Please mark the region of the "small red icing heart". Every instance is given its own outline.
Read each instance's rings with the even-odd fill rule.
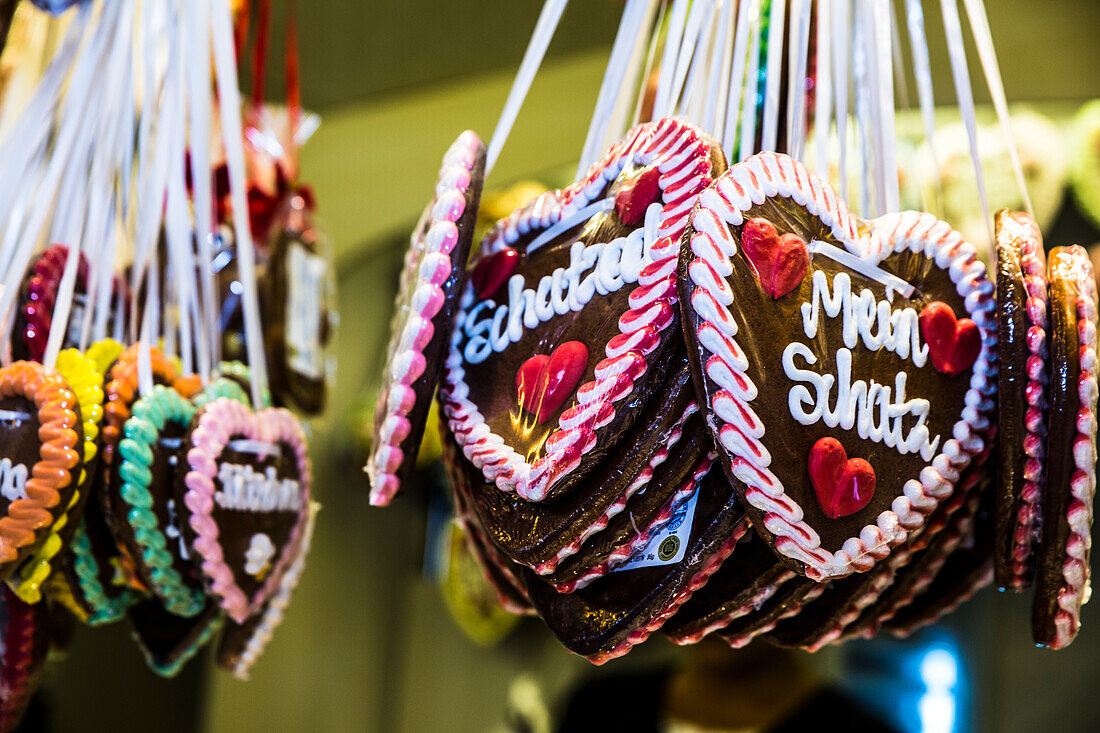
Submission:
[[[789,294],[801,284],[809,265],[807,248],[803,239],[794,233],[787,233],[780,236],[772,222],[762,218],[754,218],[745,223],[741,231],[741,247],[746,257],[756,269],[761,286],[770,297],[777,299]]]
[[[521,365],[516,375],[516,391],[519,404],[527,412],[534,416],[537,424],[541,424],[555,414],[573,393],[585,371],[588,359],[588,348],[578,340],[560,344],[550,355],[537,355],[530,358]]]
[[[475,264],[469,274],[469,278],[479,298],[483,299],[493,296],[509,278],[519,263],[519,255],[517,251],[509,246],[483,258]]]
[[[926,305],[919,317],[921,334],[928,346],[931,360],[934,368],[942,373],[953,375],[960,373],[973,365],[981,349],[981,337],[977,325],[969,318],[957,319],[951,307],[939,300]]]
[[[619,190],[615,198],[615,207],[616,213],[621,223],[628,226],[634,226],[640,223],[644,219],[646,211],[650,205],[658,200],[661,194],[661,190],[659,185],[660,173],[656,167],[651,167],[643,171],[639,176]]]
[[[835,438],[825,437],[815,442],[810,451],[808,465],[811,480],[819,505],[826,515],[833,519],[851,515],[863,509],[870,501],[875,491],[876,477],[873,467],[863,458],[849,459],[843,446]]]

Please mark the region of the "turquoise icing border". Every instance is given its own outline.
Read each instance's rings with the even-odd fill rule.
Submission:
[[[240,361],[220,362],[214,371],[217,376],[241,388],[242,392],[245,396],[241,401],[250,404],[252,399],[247,395],[247,390],[235,380],[240,380],[246,383],[250,383],[251,377],[250,367]],[[270,390],[265,385],[261,395],[263,407],[273,407],[273,400]],[[235,395],[223,395],[235,398]]]
[[[136,631],[131,630],[132,636],[140,649],[147,664],[152,671],[159,676],[167,678],[175,677],[181,670],[211,639],[221,628],[225,618],[223,613],[219,612],[213,617],[192,644],[183,650],[175,660],[167,664],[160,664],[155,661],[152,654]]]
[[[120,596],[113,599],[108,596],[99,580],[99,566],[92,550],[91,543],[85,531],[82,519],[74,534],[70,547],[74,557],[73,567],[83,600],[92,610],[85,622],[90,626],[98,626],[116,622],[123,618],[125,610],[133,600],[130,590],[125,588]]]
[[[152,509],[153,498],[149,488],[154,445],[160,433],[170,421],[187,426],[199,406],[222,396],[246,403],[247,395],[239,384],[224,378],[210,383],[191,403],[171,388],[161,385],[135,403],[123,429],[124,437],[119,444],[119,477],[121,481],[120,495],[130,508],[126,516],[134,534],[135,541],[142,550],[142,561],[149,570],[152,589],[170,613],[185,617],[194,617],[203,610],[206,600],[204,591],[187,586],[174,566],[174,559],[168,549],[169,540],[161,530]]]

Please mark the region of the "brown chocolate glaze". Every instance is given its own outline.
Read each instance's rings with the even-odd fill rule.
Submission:
[[[556,500],[532,503],[512,493],[507,493],[483,480],[473,484],[471,508],[487,538],[507,556],[524,565],[533,566],[555,557],[561,549],[581,536],[627,489],[656,453],[665,446],[676,425],[693,399],[689,374],[681,358],[680,366],[669,381],[655,394],[651,404],[644,404],[641,393],[633,393],[623,400],[629,409],[645,414],[642,422],[628,434],[614,454],[604,457],[604,462],[575,490]],[[689,422],[683,427],[694,428],[694,434],[685,431],[674,450],[675,464],[685,472],[691,470],[711,447],[709,439],[702,433],[703,425]]]
[[[561,594],[531,571],[524,570],[521,575],[534,606],[553,634],[571,651],[579,655],[598,658],[624,644],[633,630],[660,624],[663,620],[657,617],[675,600],[691,592],[687,584],[719,550],[744,518],[744,511],[735,499],[725,475],[714,467],[700,483],[690,541],[683,559],[677,564],[639,568],[612,573],[571,594]]]
[[[623,510],[613,517],[605,528],[588,539],[577,553],[563,560],[552,574],[543,576],[546,581],[556,585],[579,579],[590,569],[608,559],[614,551],[634,540],[640,530],[644,531],[664,508],[666,504],[690,476],[702,453],[712,449],[701,414],[697,413],[690,417],[684,427],[684,437],[672,449],[668,460],[656,468],[650,482],[629,498]]]
[[[718,637],[739,648],[756,636],[775,625],[780,619],[800,607],[810,593],[821,591],[821,584],[803,577],[796,577],[782,584],[773,596],[766,601],[760,608],[736,619],[716,633]]]
[[[115,582],[119,574],[117,546],[107,526],[102,514],[101,503],[93,499],[85,502],[82,513],[79,519],[89,542],[96,568],[96,576],[106,596],[113,601],[122,596],[126,591],[126,587]],[[85,598],[75,569],[76,557],[67,545],[58,556],[56,566],[63,575],[68,585],[74,600],[84,611],[87,615],[93,615],[97,610]],[[94,480],[98,482],[102,477],[103,473],[97,473]]]
[[[1028,460],[1023,444],[1028,434],[1025,421],[1028,405],[1026,391],[1028,384],[1027,363],[1030,356],[1027,339],[1030,323],[1027,312],[1028,294],[1020,260],[1022,242],[1008,233],[1007,223],[1013,212],[1001,211],[996,216],[997,265],[996,280],[997,290],[998,366],[998,439],[1002,447],[998,468],[997,501],[995,511],[995,547],[994,560],[995,578],[999,587],[1020,592],[1026,587],[1015,583],[1015,540],[1022,501],[1025,467]],[[1028,572],[1035,571],[1033,562]],[[1035,526],[1041,526],[1041,517]]]
[[[1092,273],[1080,274],[1073,271],[1065,248],[1057,247],[1049,255],[1049,285],[1052,371],[1051,375],[1047,454],[1047,479],[1043,498],[1041,546],[1036,573],[1036,587],[1032,612],[1033,638],[1037,644],[1050,646],[1057,636],[1055,620],[1060,608],[1060,591],[1066,582],[1062,569],[1069,558],[1065,548],[1072,532],[1068,519],[1069,508],[1074,501],[1070,485],[1076,471],[1074,456],[1078,412],[1081,407],[1078,385],[1081,369],[1079,350],[1077,300],[1082,296],[1077,278],[1092,277]],[[1078,606],[1071,612],[1079,616],[1084,589],[1087,585],[1090,552],[1085,549],[1085,580],[1076,596]]]
[[[314,415],[324,411],[326,391],[326,381],[323,362],[319,378],[299,371],[291,364],[286,329],[294,303],[290,302],[289,278],[293,276],[290,270],[289,259],[291,251],[297,247],[308,255],[318,255],[317,231],[312,227],[310,206],[305,197],[296,191],[289,194],[280,206],[278,231],[270,248],[270,255],[259,289],[260,304],[264,315],[264,338],[272,393],[283,403],[291,403],[305,414]],[[319,310],[311,315],[319,320],[319,347],[323,347],[331,336],[329,326],[330,314],[322,301]]]
[[[996,492],[986,491],[974,524],[973,535],[962,543],[949,557],[929,587],[906,606],[898,610],[892,618],[885,621],[882,627],[904,635],[919,627],[935,621],[980,587],[984,579],[992,570],[993,532],[993,500]]]
[[[896,574],[896,566],[888,560],[878,564],[866,573],[855,573],[844,578],[832,581],[818,598],[806,604],[797,615],[779,622],[775,628],[764,635],[765,639],[777,645],[787,647],[812,647],[826,635],[843,623],[843,618],[867,602],[867,596],[880,584]]]
[[[175,676],[181,664],[197,652],[197,645],[212,623],[217,623],[221,613],[217,603],[210,600],[198,615],[188,618],[171,615],[156,599],[144,599],[126,610],[135,640],[153,671],[163,676]]]
[[[726,278],[745,325],[740,332],[753,334],[739,341],[749,363],[749,375],[759,392],[751,407],[764,423],[766,433],[762,440],[772,457],[770,469],[782,483],[785,491],[802,509],[807,523],[819,534],[823,548],[833,552],[889,508],[909,479],[916,479],[928,463],[917,452],[902,455],[896,449],[858,436],[857,431],[827,426],[823,420],[806,426],[793,419],[788,406],[788,393],[796,383],[787,377],[782,366],[783,351],[792,341],[805,344],[818,361],[811,366],[796,358],[797,368],[837,377],[836,351],[844,345],[842,335],[843,317],[829,318],[822,309],[816,336],[812,341],[805,336],[800,308],[812,300],[812,277],[815,270],[826,272],[830,288],[837,273],[849,272],[854,295],[867,288],[880,300],[885,300],[885,285],[849,270],[823,255],[811,255],[806,275],[795,291],[775,300],[762,291],[753,266],[740,246],[740,227],[730,227],[739,252],[731,260],[733,274]],[[954,425],[960,418],[973,369],[950,377],[935,370],[930,359],[921,369],[885,349],[869,352],[860,339],[854,349],[851,380],[870,380],[894,389],[896,374],[907,372],[906,399],[924,398],[932,402],[927,423],[931,438],[940,437],[937,453],[952,436]],[[822,437],[834,437],[842,443],[849,458],[865,458],[876,471],[876,490],[865,509],[834,520],[821,511],[809,477],[808,458],[811,447]],[[891,305],[895,311],[911,306],[919,314],[928,303],[941,300],[952,308],[959,319],[969,314],[948,273],[928,257],[908,250],[890,255],[878,265],[916,287],[910,298],[895,293]],[[744,212],[745,221],[759,216],[773,222],[780,235],[793,231],[807,243],[816,239],[844,248],[822,221],[789,198],[774,197]],[[706,353],[697,341],[696,330],[701,320],[693,308],[682,308],[692,370],[701,404],[708,405],[719,388],[703,371]],[[763,513],[744,501],[746,486],[736,479],[731,480],[759,533],[774,545],[774,537],[763,524]],[[690,227],[680,257],[681,303],[688,302],[692,285],[685,271],[694,254],[687,245],[691,232]],[[904,417],[904,435],[916,424],[915,416]],[[723,462],[732,477],[731,456],[722,450]],[[799,562],[783,558],[795,572],[804,572]],[[829,401],[830,410],[835,404],[838,390],[834,383]]]
[[[401,485],[405,485],[415,465],[429,412],[449,350],[460,298],[467,282],[466,264],[469,259],[483,185],[486,149],[484,144],[479,144],[475,161],[470,173],[470,183],[465,192],[465,206],[462,217],[456,224],[458,231],[458,240],[451,254],[451,275],[441,286],[444,296],[443,305],[432,321],[433,336],[423,351],[425,362],[424,373],[411,385],[416,397],[414,406],[407,416],[410,426],[409,433],[399,446],[404,458],[395,473]],[[391,325],[391,333],[400,334],[404,327],[402,319],[407,317],[409,302],[397,304]],[[380,442],[379,434],[385,414],[385,405],[380,401],[376,409],[372,444],[376,445]],[[425,237],[432,220],[425,215],[414,238]],[[411,288],[405,300],[412,298]],[[387,364],[392,357],[392,353],[387,356]],[[406,272],[401,277],[413,276]]]
[[[704,587],[695,593],[662,628],[663,633],[674,640],[684,640],[719,622],[729,619],[731,614],[749,604],[754,597],[770,587],[774,587],[776,592],[794,576],[769,547],[754,532],[750,532]]]
[[[500,352],[493,351],[482,363],[463,362],[470,399],[479,409],[491,431],[531,463],[545,454],[544,441],[556,429],[562,412],[577,404],[573,396],[539,425],[519,404],[515,387],[518,370],[531,356],[552,354],[563,342],[580,341],[588,347],[588,361],[577,387],[593,380],[595,368],[605,357],[605,345],[620,333],[619,318],[630,309],[629,297],[639,285],[630,283],[607,295],[596,293],[581,311],[557,315],[533,329],[525,329],[523,338]],[[647,398],[663,379],[662,365],[672,361],[673,346],[679,343],[679,322],[673,321],[660,335],[660,344],[646,356],[647,371],[634,381],[632,393],[614,404],[614,418],[595,430],[596,444],[572,471],[558,480],[546,495],[547,500],[564,495],[585,484],[584,477],[597,467],[640,418],[636,394]],[[512,276],[523,275],[527,288],[534,288],[543,277],[570,266],[570,249],[574,242],[607,243],[643,227],[622,224],[614,208],[597,215],[528,253],[525,248],[545,230],[541,227],[528,232],[511,246],[521,255]],[[609,197],[639,176],[644,169],[630,165],[594,200]],[[508,304],[507,285],[485,299],[493,304],[485,313],[492,314],[498,306]],[[469,340],[465,335],[456,346],[461,351]]]
[[[189,425],[169,420],[152,448],[153,459],[150,469],[152,478],[147,488],[152,498],[151,510],[156,518],[158,531],[165,535],[168,551],[172,557],[173,567],[187,586],[201,588],[201,577],[196,570],[189,544],[183,545],[179,536],[171,537],[169,527],[181,532],[176,487],[181,478],[177,474],[187,466],[184,441]],[[133,559],[139,576],[148,587],[153,588],[152,571],[144,562],[144,550],[136,539],[133,527],[129,521],[121,521],[119,525],[119,540]],[[121,509],[130,507],[117,492],[121,490],[122,482],[118,474],[122,461],[114,461],[111,468],[114,491],[111,501],[118,501]]]

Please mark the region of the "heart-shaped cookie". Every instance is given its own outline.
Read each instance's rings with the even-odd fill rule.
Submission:
[[[185,468],[183,440],[197,407],[221,396],[246,404],[247,395],[238,383],[225,379],[212,381],[191,403],[169,387],[157,384],[151,393],[143,396],[134,403],[131,416],[124,425],[124,437],[119,443],[113,478],[118,484],[119,509],[124,513],[126,522],[120,527],[122,543],[134,561],[139,577],[159,599],[166,611],[177,616],[190,617],[200,613],[206,604],[206,597],[189,548],[184,541],[176,500],[177,475]]]
[[[457,317],[459,299],[467,282],[466,267],[476,224],[485,169],[486,150],[477,134],[467,130],[455,141],[444,156],[433,196],[412,236],[399,279],[382,382],[376,403],[370,455],[364,469],[371,483],[371,504],[386,505],[396,496],[414,468],[433,397],[436,391]],[[482,265],[470,275],[478,282],[477,288],[497,287],[496,279],[507,276],[506,254],[491,263]]]
[[[638,126],[604,155],[581,179],[562,191],[546,192],[498,223],[483,244],[481,258],[473,268],[480,276],[465,287],[440,391],[449,426],[468,459],[501,489],[533,502],[568,494],[646,411],[637,407],[660,381],[678,330],[675,262],[679,239],[697,195],[725,165],[719,147],[701,131],[679,120],[665,119]],[[528,360],[539,354],[550,355],[567,342],[582,342],[590,355],[575,389],[563,390],[534,417],[517,399],[513,386]],[[511,271],[506,284],[492,288],[503,271]],[[510,248],[518,254],[517,263],[499,253]]]
[[[925,213],[890,214],[868,223],[857,220],[826,184],[788,156],[762,152],[733,167],[700,197],[680,254],[682,311],[697,390],[708,413],[708,422],[736,489],[758,531],[796,571],[818,580],[869,570],[907,537],[953,488],[959,473],[986,446],[995,389],[993,286],[973,247],[948,225]],[[759,242],[772,240],[772,227],[781,240],[805,242],[808,263],[801,279],[794,284],[759,263],[768,250]],[[815,444],[826,438],[844,461],[815,463]]]
[[[232,399],[220,398],[207,403],[195,415],[186,441],[188,468],[181,487],[185,539],[190,539],[211,591],[231,619],[239,624],[257,612],[278,587],[291,561],[309,512],[311,474],[304,434],[297,419],[287,409],[269,408],[254,412],[246,405]]]
[[[0,730],[11,731],[16,729],[39,683],[49,650],[48,615],[49,611],[46,603],[32,605],[23,603],[7,586],[1,586],[0,591]]]
[[[67,245],[55,244],[45,249],[34,262],[23,288],[22,303],[17,314],[12,352],[16,357],[41,362],[45,353],[53,317],[53,310],[69,251]],[[73,308],[70,319],[70,329],[80,328],[87,285],[88,267],[86,259],[82,253],[78,253],[77,279],[74,287]],[[64,345],[73,346],[77,341],[71,337],[79,334],[68,334]]]
[[[62,517],[72,498],[80,477],[80,458],[83,446],[83,431],[78,401],[59,372],[36,363],[19,361],[0,369],[0,453],[0,578],[6,578],[45,542],[55,521]]]
[[[175,677],[188,661],[196,655],[214,636],[223,624],[224,615],[216,602],[209,599],[200,611],[185,618],[169,612],[154,597],[139,601],[126,611],[131,625],[132,635],[150,669],[159,676],[169,678]]]
[[[60,352],[56,364],[57,369],[79,402],[83,440],[79,448],[81,456],[81,469],[77,485],[64,511],[51,526],[49,536],[8,580],[8,584],[20,599],[28,603],[39,603],[42,597],[42,587],[54,569],[54,560],[71,541],[78,527],[86,501],[92,488],[98,451],[99,426],[103,416],[103,403],[102,376],[92,361],[75,349],[67,349]]]

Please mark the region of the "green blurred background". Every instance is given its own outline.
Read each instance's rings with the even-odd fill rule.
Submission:
[[[303,178],[315,187],[321,217],[335,249],[339,280],[338,374],[328,414],[312,426],[317,496],[322,503],[311,561],[286,619],[248,684],[216,671],[208,659],[195,660],[178,680],[163,683],[146,671],[123,626],[78,634],[67,663],[49,667],[45,689],[46,711],[52,730],[263,731],[481,731],[503,729],[510,695],[532,680],[550,706],[592,667],[566,653],[536,621],[527,621],[500,646],[488,650],[469,641],[453,626],[435,585],[421,579],[425,509],[421,496],[407,496],[385,511],[368,507],[365,479],[352,458],[351,424],[364,394],[373,391],[388,319],[400,247],[430,193],[441,154],[460,131],[471,127],[488,140],[541,5],[534,0],[313,0],[299,3],[304,102],[323,117],[322,127],[302,153]],[[963,641],[974,690],[965,714],[981,731],[1092,730],[1100,717],[1094,687],[1100,679],[1100,616],[1087,608],[1083,635],[1070,650],[1056,654],[1030,649],[1026,601],[989,592],[956,614],[951,626]],[[488,187],[500,188],[519,178],[554,178],[577,159],[622,5],[608,0],[573,0]],[[1100,3],[1095,0],[986,0],[1010,101],[1077,102],[1100,95]],[[657,639],[610,668],[640,667],[680,657],[672,646]],[[942,45],[932,44],[939,103],[951,104],[953,92]],[[843,659],[826,651],[812,662],[826,672],[842,669]],[[929,36],[939,39],[938,4],[929,2]],[[270,97],[279,99],[282,69],[269,69]],[[284,18],[277,13],[275,38],[281,38]],[[974,67],[975,89],[984,88]]]

